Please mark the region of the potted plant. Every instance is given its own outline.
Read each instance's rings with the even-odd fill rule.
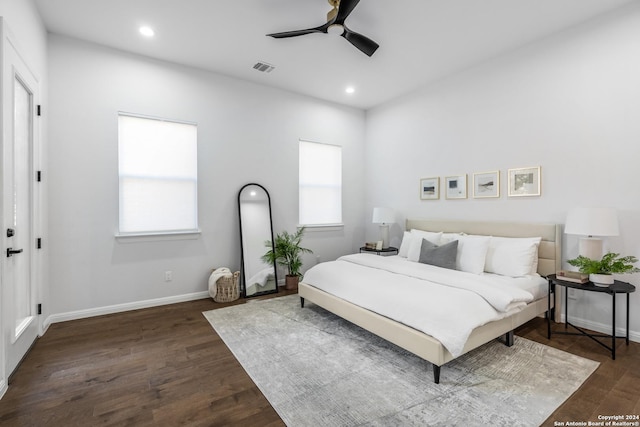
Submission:
[[[635,256],[630,256],[620,257],[620,254],[614,253],[608,253],[603,256],[601,260],[595,260],[582,256],[566,261],[571,265],[579,268],[580,273],[589,274],[589,280],[595,284],[609,285],[615,283],[612,274],[620,274],[640,272],[639,268],[633,266],[632,264],[639,261]]]
[[[306,253],[312,253],[311,249],[303,248],[300,245],[304,230],[304,226],[295,233],[291,234],[286,231],[277,234],[273,246],[271,241],[266,241],[265,246],[270,249],[262,256],[262,260],[267,263],[272,264],[276,263],[287,268],[287,272],[285,282],[286,289],[291,290],[297,289],[299,281],[302,277],[300,270],[302,266],[301,254]]]

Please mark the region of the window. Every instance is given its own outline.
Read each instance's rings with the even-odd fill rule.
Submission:
[[[301,225],[326,225],[342,223],[342,149],[338,146],[317,143],[299,140],[299,221]]]
[[[121,234],[145,234],[187,232],[197,232],[197,125],[130,115],[120,113],[118,119],[119,143],[119,230]]]

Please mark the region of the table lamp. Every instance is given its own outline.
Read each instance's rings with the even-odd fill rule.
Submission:
[[[593,236],[615,236],[619,235],[619,230],[617,214],[616,210],[612,208],[594,207],[578,207],[570,210],[567,215],[565,229],[565,234],[588,236],[580,239],[579,244],[579,255],[595,260],[600,260],[603,255],[603,248],[602,239]]]
[[[394,212],[391,208],[381,207],[375,207],[373,211],[373,218],[372,222],[380,225],[381,240],[383,241],[383,248],[385,249],[389,247],[389,224],[395,222],[395,216]]]

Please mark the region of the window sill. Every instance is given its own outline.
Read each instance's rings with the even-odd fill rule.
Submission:
[[[190,230],[170,232],[135,233],[116,234],[115,237],[118,242],[125,243],[150,242],[165,241],[188,240],[195,240],[200,238],[201,230]]]

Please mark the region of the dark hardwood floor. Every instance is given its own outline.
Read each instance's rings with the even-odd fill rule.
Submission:
[[[205,311],[229,305],[206,300],[195,301],[55,324],[39,339],[11,379],[9,390],[0,401],[0,426],[70,426],[119,425],[144,426],[148,425],[231,426],[282,426],[282,421],[201,313]],[[586,338],[567,336],[554,336],[551,341],[546,339],[546,325],[542,319],[535,319],[519,329],[515,334],[601,362],[599,369],[544,424],[552,427],[555,421],[598,421],[598,415],[640,415],[640,343],[632,343],[627,347],[622,340],[617,345],[617,361],[612,361],[606,350]]]

